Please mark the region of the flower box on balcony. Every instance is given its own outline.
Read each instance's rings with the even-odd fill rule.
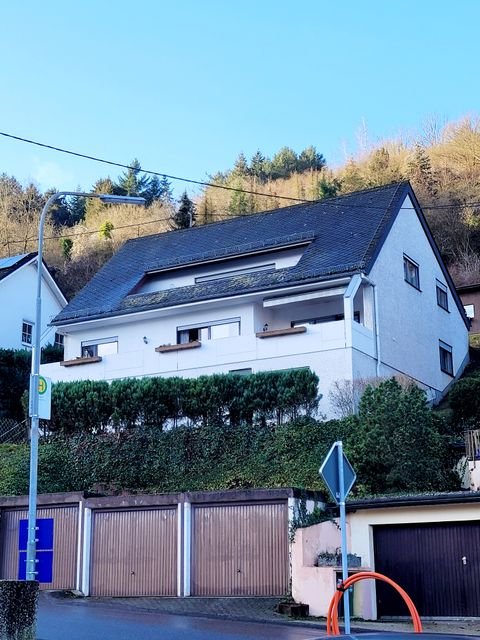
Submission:
[[[60,362],[60,366],[68,367],[87,364],[102,362],[102,356],[89,356],[87,357],[80,357],[69,360],[63,361]]]
[[[305,333],[307,329],[305,326],[299,326],[297,327],[291,327],[281,329],[261,331],[256,333],[256,337],[261,339],[277,337],[287,335],[291,335]]]
[[[156,348],[155,347],[155,351],[159,353],[165,353],[175,351],[180,351],[189,349],[198,348],[202,345],[200,341],[192,341],[192,342],[181,344],[165,345],[161,345]]]

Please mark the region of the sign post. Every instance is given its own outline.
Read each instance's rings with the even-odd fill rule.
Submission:
[[[345,581],[348,577],[348,555],[346,529],[346,498],[352,487],[356,479],[356,475],[349,461],[343,452],[343,445],[342,441],[337,441],[332,446],[320,468],[319,472],[325,482],[335,501],[339,505],[340,517],[341,539],[342,571],[342,580]],[[348,593],[344,599],[344,618],[345,634],[350,634],[350,611]]]

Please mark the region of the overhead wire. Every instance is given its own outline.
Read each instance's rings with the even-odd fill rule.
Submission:
[[[296,198],[292,196],[285,196],[274,193],[268,193],[224,185],[177,176],[164,172],[140,168],[142,173],[159,177],[164,177],[171,180],[194,184],[200,186],[269,198],[273,198],[279,200],[287,200],[300,203],[314,203],[319,201],[302,198]],[[116,167],[138,171],[138,168],[130,165],[67,149],[44,143],[20,136],[14,135],[7,132],[0,131],[1,136],[54,151]],[[480,207],[480,202],[467,202],[463,203],[456,203],[441,205],[429,204],[422,204],[422,209],[435,210],[458,208]],[[339,206],[335,198],[327,199],[322,200],[323,205]],[[360,208],[364,208],[364,205],[349,204],[348,207]],[[369,205],[370,209],[383,209],[384,207]]]

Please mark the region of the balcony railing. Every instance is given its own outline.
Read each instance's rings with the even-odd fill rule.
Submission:
[[[476,461],[480,461],[480,428],[475,430],[470,430],[465,433],[465,437],[466,453],[467,459],[473,461],[475,466]]]

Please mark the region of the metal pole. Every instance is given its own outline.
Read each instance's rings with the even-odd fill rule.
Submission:
[[[346,532],[346,519],[345,488],[343,462],[343,444],[341,440],[337,442],[338,465],[340,500],[339,499],[340,515],[341,539],[342,561],[342,580],[345,581],[348,577],[347,537]],[[350,634],[350,618],[349,595],[349,590],[347,590],[344,595],[343,601],[344,605],[344,630],[345,634]]]
[[[36,529],[37,492],[38,480],[38,451],[39,429],[39,391],[38,387],[40,366],[41,346],[41,295],[44,227],[48,211],[55,200],[68,196],[79,196],[89,198],[97,198],[106,203],[132,204],[143,205],[146,199],[142,198],[104,194],[63,191],[52,194],[45,204],[40,217],[38,235],[37,275],[35,324],[33,328],[32,360],[29,393],[29,414],[31,418],[29,494],[27,552],[26,565],[26,578],[31,581],[36,580]]]
[[[30,400],[29,404],[31,421],[30,446],[29,506],[28,513],[28,529],[26,571],[26,579],[32,581],[36,580],[36,529],[37,488],[38,482],[38,451],[39,429],[39,417],[38,413],[39,401],[38,385],[39,377],[41,346],[41,294],[44,226],[47,213],[52,203],[63,194],[55,193],[48,199],[43,208],[40,219],[38,237],[37,272],[35,322],[33,330],[32,361],[30,383]]]

